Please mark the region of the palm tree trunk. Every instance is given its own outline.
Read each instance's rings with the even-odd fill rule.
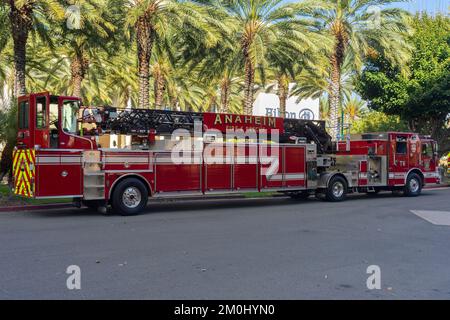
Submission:
[[[137,56],[138,54],[138,83],[139,87],[138,102],[138,108],[149,108],[149,85],[150,65],[150,61],[152,49],[154,38],[154,30],[153,26],[149,23],[148,18],[146,14],[142,15],[144,16],[139,17],[137,22],[135,26],[136,30]]]
[[[280,75],[278,78],[278,96],[279,100],[280,116],[285,119],[286,113],[286,104],[288,95],[289,87],[289,80],[287,76],[285,75]]]
[[[228,77],[224,77],[221,82],[220,85],[221,94],[220,95],[220,108],[219,112],[222,113],[227,113],[229,108],[229,104],[230,84],[230,80]]]
[[[126,87],[125,90],[123,90],[122,100],[120,102],[120,106],[124,107],[128,107],[129,103],[131,106],[130,97],[130,88],[128,87]]]
[[[162,107],[165,88],[165,81],[164,77],[159,68],[157,68],[156,72],[153,73],[154,79],[154,87],[155,107],[156,109],[160,109]]]
[[[82,82],[86,75],[87,71],[89,67],[89,60],[84,56],[83,52],[77,52],[71,62],[71,73],[73,89],[73,96],[81,98],[81,94]]]
[[[8,182],[11,187],[12,185],[12,155],[14,147],[14,144],[10,142],[12,141],[7,141],[1,155],[0,162],[0,183],[7,174],[8,176]]]
[[[204,110],[202,110],[200,111],[207,112],[213,112],[215,111],[216,103],[216,97],[214,96],[210,96]]]
[[[169,102],[171,110],[177,110],[178,106],[178,97],[177,99],[176,95],[171,95],[170,99],[168,100],[171,102]]]
[[[11,31],[13,39],[14,57],[14,96],[22,95],[26,94],[25,72],[26,64],[26,45],[32,21],[31,17],[32,13],[32,8],[30,4],[26,4],[19,8],[16,7],[15,1],[9,0],[10,8],[10,16]]]
[[[255,70],[249,54],[248,49],[244,48],[244,52],[245,66],[244,70],[245,74],[244,89],[244,101],[243,110],[244,114],[248,114],[248,115],[252,114],[253,103],[254,97],[254,89],[253,91]]]
[[[332,66],[331,74],[330,95],[329,99],[330,103],[330,120],[329,118],[331,130],[330,134],[334,140],[336,139],[339,133],[339,115],[341,96],[341,65],[338,58],[335,53],[331,59],[331,68]]]
[[[13,96],[15,97],[26,94],[26,46],[30,29],[32,24],[32,5],[27,3],[18,8],[14,0],[9,0],[10,11],[9,15],[11,32],[13,40],[14,59],[14,73]],[[1,179],[8,173],[8,183],[12,188],[12,156],[14,144],[8,141],[5,146],[1,156],[0,167]]]
[[[331,72],[330,97],[330,117],[331,135],[333,139],[336,139],[340,131],[339,124],[339,114],[341,103],[341,82],[342,66],[344,61],[346,48],[348,47],[348,35],[344,25],[341,20],[337,20],[332,24],[331,30],[335,38],[335,44],[333,53],[330,60],[331,68],[332,68]]]

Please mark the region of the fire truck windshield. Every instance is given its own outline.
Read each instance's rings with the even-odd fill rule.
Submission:
[[[63,102],[62,113],[62,127],[63,131],[74,134],[77,134],[78,128],[78,115],[80,106],[79,101],[73,101],[67,100]]]

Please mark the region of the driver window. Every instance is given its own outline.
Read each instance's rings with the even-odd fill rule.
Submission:
[[[47,100],[45,96],[41,96],[43,97],[37,97],[36,102],[36,127],[37,129],[41,129],[46,128],[47,124],[47,118],[46,112],[47,104]]]
[[[432,157],[433,155],[433,150],[432,146],[428,143],[424,143],[423,145],[422,143],[422,154],[423,156]]]
[[[50,103],[49,110],[49,126],[50,130],[55,130],[57,129],[58,115],[58,104],[56,103]]]
[[[78,119],[79,105],[78,101],[64,101],[62,111],[62,127],[63,131],[73,134],[76,134],[78,130]]]
[[[19,129],[28,129],[29,127],[29,105],[28,101],[21,101],[19,105]]]

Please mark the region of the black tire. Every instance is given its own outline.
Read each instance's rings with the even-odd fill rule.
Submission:
[[[288,194],[292,199],[297,200],[306,200],[308,199],[310,195],[308,191],[300,191],[302,192],[297,192]]]
[[[148,191],[145,185],[139,180],[135,178],[126,178],[118,183],[113,192],[111,201],[112,207],[115,212],[125,216],[135,215],[142,211],[146,207],[148,200]]]
[[[347,193],[347,183],[345,179],[343,177],[339,176],[334,176],[330,181],[327,188],[325,196],[326,196],[326,200],[332,202],[339,202],[345,200]]]
[[[404,190],[404,195],[408,197],[416,197],[420,195],[422,190],[423,182],[421,178],[418,174],[414,173],[412,173],[408,175],[408,176]]]

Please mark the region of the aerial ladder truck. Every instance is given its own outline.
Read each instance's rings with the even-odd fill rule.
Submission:
[[[332,141],[326,130],[324,121],[216,113],[189,112],[145,109],[82,106],[81,99],[74,97],[53,95],[45,92],[29,94],[18,98],[18,128],[17,143],[13,156],[14,193],[31,198],[70,198],[89,207],[104,209],[111,206],[114,211],[124,215],[137,214],[145,208],[149,198],[199,196],[230,193],[259,192],[280,192],[296,199],[305,199],[312,195],[330,201],[340,202],[350,193],[360,192],[374,194],[382,191],[391,191],[409,196],[419,196],[424,185],[439,183],[437,145],[431,138],[410,132],[387,132],[350,135],[339,141]]]

